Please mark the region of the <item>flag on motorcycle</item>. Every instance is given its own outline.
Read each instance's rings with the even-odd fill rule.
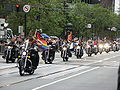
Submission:
[[[43,33],[41,35],[42,38],[51,38],[49,36]]]
[[[46,40],[42,37],[40,33],[37,31],[36,33],[35,31],[35,35],[34,39],[35,37],[35,42],[41,43],[40,44],[39,46],[38,44],[38,48],[42,50],[47,50],[47,44]],[[45,35],[44,34],[44,36],[45,36]]]

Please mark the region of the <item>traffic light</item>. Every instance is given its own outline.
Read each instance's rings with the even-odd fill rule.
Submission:
[[[18,4],[15,5],[16,9],[16,12],[19,12],[20,11],[20,7],[22,7]]]

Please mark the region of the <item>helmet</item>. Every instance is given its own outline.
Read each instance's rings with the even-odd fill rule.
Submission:
[[[38,29],[40,30],[38,31],[42,33],[42,29]]]

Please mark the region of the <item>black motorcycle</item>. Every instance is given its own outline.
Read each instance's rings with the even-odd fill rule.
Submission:
[[[94,53],[93,52],[92,48],[93,50],[92,46],[88,45],[87,45],[85,49],[87,55],[88,53],[88,56],[90,56]]]
[[[45,64],[52,64],[53,61],[55,57],[55,45],[48,45],[47,50],[43,51],[42,56],[43,61],[44,59]]]
[[[104,46],[104,50],[106,53],[110,52],[110,49],[111,47],[109,43],[105,43]]]
[[[112,49],[114,52],[119,51],[119,47],[118,44],[113,44],[112,47]]]
[[[5,45],[5,49],[6,47],[3,58],[6,60],[6,63],[12,62],[13,64],[15,61],[17,52],[16,51],[16,45],[12,45],[8,44],[9,45]]]
[[[92,48],[94,54],[95,54],[96,56],[99,51],[97,44],[96,46],[95,44]]]
[[[63,46],[61,52],[61,56],[63,59],[63,61],[68,61],[69,57],[73,56],[72,55],[69,50],[67,46]]]
[[[75,55],[78,59],[82,57],[83,55],[83,47],[78,45],[75,47]]]
[[[21,55],[18,56],[18,63],[19,73],[22,77],[25,73],[29,73],[29,75],[32,75],[34,73],[35,69],[33,65],[32,58],[33,60],[32,55],[34,58],[35,54],[34,53],[30,53],[34,51],[34,48],[29,48],[31,49],[25,49],[21,51],[23,51]]]
[[[99,44],[98,47],[99,52],[101,55],[104,50],[102,49],[104,49],[104,45],[103,44]]]

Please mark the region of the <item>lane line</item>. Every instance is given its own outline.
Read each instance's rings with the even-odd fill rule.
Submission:
[[[115,55],[117,56],[113,56],[109,58],[104,58],[106,59],[96,61],[92,63],[86,64],[87,65],[91,65],[97,63],[98,63],[109,60],[110,59],[120,56],[120,55]],[[89,61],[89,60],[88,59],[88,61]]]
[[[37,87],[31,90],[36,90],[49,86],[57,83],[63,81],[77,76],[91,71],[98,69],[100,67],[96,67],[91,69],[78,73],[79,74],[75,74],[71,76],[61,79],[55,81],[41,86]]]
[[[112,58],[118,57],[120,55],[118,55],[108,58],[106,58],[102,60],[97,61],[89,64],[92,64],[102,62],[108,60]],[[85,66],[86,66],[86,65],[85,64]]]

